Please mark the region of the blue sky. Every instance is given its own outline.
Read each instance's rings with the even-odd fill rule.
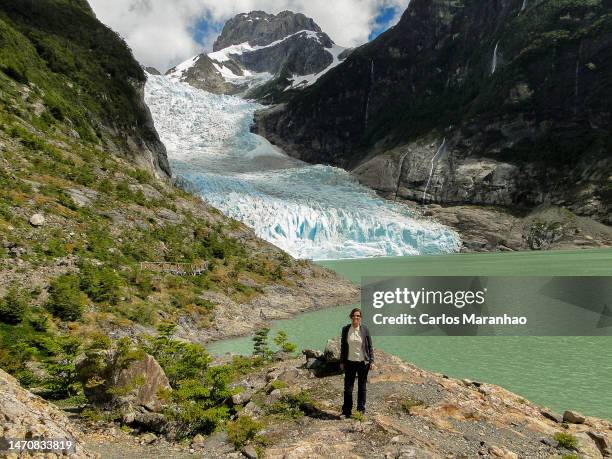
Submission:
[[[375,25],[369,36],[370,41],[375,38],[382,33],[387,30],[398,13],[398,7],[383,7],[379,9],[378,17],[377,15]]]

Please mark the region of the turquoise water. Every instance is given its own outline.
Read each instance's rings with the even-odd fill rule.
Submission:
[[[424,337],[373,337],[374,347],[396,355],[423,368],[461,378],[467,378],[500,385],[532,401],[559,411],[573,409],[590,415],[612,419],[612,337]],[[520,253],[466,254],[443,256],[382,258],[320,262],[324,265],[357,282],[364,276],[375,274],[382,276],[405,275],[599,275],[612,275],[612,250],[585,250],[566,252],[526,252]],[[272,331],[280,329],[287,331],[292,341],[302,348],[323,348],[327,339],[339,334],[341,326],[349,322],[347,317],[352,305],[306,313],[294,318],[275,322]],[[250,353],[252,349],[250,337],[211,343],[208,350],[216,354],[231,352]]]

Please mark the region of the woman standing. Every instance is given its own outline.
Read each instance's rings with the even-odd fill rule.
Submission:
[[[374,369],[374,358],[371,339],[369,331],[366,325],[361,324],[361,309],[355,308],[350,312],[351,323],[342,328],[340,347],[341,369],[345,371],[344,388],[344,401],[342,409],[342,414],[347,417],[352,415],[353,400],[352,394],[356,375],[358,382],[357,410],[365,414],[367,376],[370,369]]]

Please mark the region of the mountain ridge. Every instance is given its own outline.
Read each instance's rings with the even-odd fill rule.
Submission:
[[[309,162],[329,164],[351,169],[364,183],[381,192],[418,202],[533,207],[547,202],[558,203],[576,213],[610,223],[610,183],[609,136],[612,89],[607,72],[610,48],[610,2],[597,1],[579,4],[571,1],[527,3],[517,0],[504,0],[481,5],[471,1],[413,0],[397,25],[371,42],[354,50],[348,58],[314,85],[295,95],[284,104],[256,114],[255,130],[292,155]]]
[[[214,44],[212,53],[202,53],[168,70],[165,74],[171,78],[217,94],[235,94],[269,103],[288,98],[294,89],[311,85],[323,74],[341,62],[349,54],[346,49],[335,44],[313,20],[300,13],[284,11],[275,15],[259,11],[239,14],[227,21],[220,35]]]

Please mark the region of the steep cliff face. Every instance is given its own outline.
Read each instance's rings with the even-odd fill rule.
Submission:
[[[186,82],[197,88],[218,94],[245,94],[249,98],[254,98],[269,102],[281,100],[295,88],[308,86],[324,73],[337,65],[347,54],[345,48],[336,45],[311,18],[287,11],[274,15],[259,11],[236,15],[226,23],[221,34],[215,42],[212,53],[199,55],[169,70],[166,74],[171,78]]]
[[[544,0],[539,2],[518,0],[476,1],[413,0],[399,23],[377,39],[355,50],[345,62],[330,72],[315,85],[284,105],[258,114],[256,130],[301,159],[352,168],[361,179],[374,188],[419,201],[449,203],[458,202],[530,206],[552,200],[583,214],[610,221],[612,94],[612,7],[609,1]]]
[[[156,132],[148,109],[143,101],[145,74],[132,55],[128,47],[118,35],[98,21],[85,0],[25,0],[17,2],[0,0],[0,66],[4,74],[41,92],[52,116],[83,141],[98,144],[149,169],[160,177],[168,177],[170,172],[165,149]]]
[[[248,43],[252,46],[265,46],[303,30],[318,32],[322,32],[321,28],[311,19],[300,13],[285,11],[275,15],[269,14],[263,11],[251,11],[253,12],[240,14],[231,19],[225,24],[221,34],[213,44],[213,51],[219,51],[230,46],[244,43]]]

